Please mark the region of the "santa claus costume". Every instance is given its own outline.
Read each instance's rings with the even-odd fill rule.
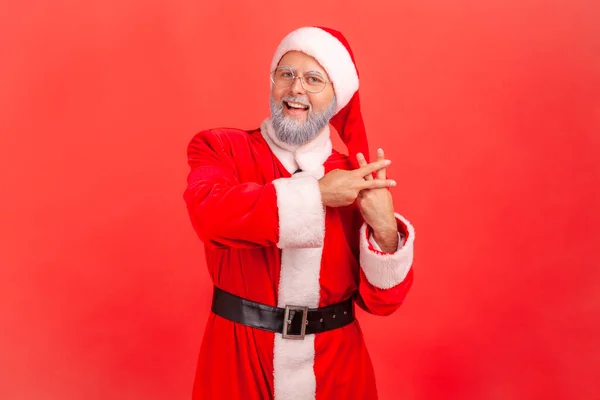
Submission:
[[[345,38],[338,31],[316,27],[303,27],[288,34],[277,49],[272,62],[272,70],[276,68],[282,55],[294,49],[314,57],[328,73],[336,95],[336,113],[330,121],[348,147],[351,158],[333,150],[328,126],[310,142],[300,146],[288,146],[277,139],[270,119],[266,119],[257,130],[215,129],[199,132],[188,145],[188,161],[191,168],[184,196],[193,226],[205,246],[206,262],[215,288],[215,299],[223,293],[242,304],[244,299],[254,303],[254,310],[292,311],[310,328],[320,333],[290,332],[291,324],[285,324],[282,332],[247,325],[211,312],[202,342],[192,399],[275,399],[279,400],[340,399],[377,399],[374,372],[358,322],[353,318],[353,308],[336,308],[340,304],[355,304],[372,314],[389,315],[401,305],[412,283],[414,229],[406,219],[396,213],[400,239],[398,249],[390,254],[379,250],[355,203],[338,209],[322,206],[318,180],[333,169],[354,169],[356,152],[368,155],[367,141],[359,103],[359,81],[353,55]],[[307,307],[313,316],[308,316],[293,306]],[[339,324],[335,329],[324,329],[328,324]]]

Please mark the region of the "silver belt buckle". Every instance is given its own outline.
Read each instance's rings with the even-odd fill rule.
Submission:
[[[303,340],[305,336],[306,331],[307,321],[308,307],[287,305],[286,304],[285,309],[283,325],[283,330],[282,335],[284,339],[288,339]],[[290,318],[290,311],[302,311],[302,315],[301,330],[300,334],[289,334],[288,331],[289,325],[293,322]]]

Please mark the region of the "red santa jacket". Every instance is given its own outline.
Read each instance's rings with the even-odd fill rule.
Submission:
[[[193,138],[188,147],[188,161],[191,168],[184,196],[194,228],[205,245],[208,270],[215,285],[238,296],[273,306],[300,305],[316,308],[341,302],[357,292],[356,304],[370,313],[387,316],[401,305],[411,285],[414,231],[407,219],[396,213],[401,239],[397,252],[386,254],[378,250],[356,206],[324,209],[317,180],[332,169],[351,169],[348,157],[332,150],[328,127],[308,144],[295,149],[283,148],[273,134],[270,121],[266,120],[259,130],[216,129],[201,132]],[[281,335],[237,324],[211,313],[202,343],[194,387],[193,399],[373,399],[377,396],[372,365],[357,321],[345,327],[295,340],[284,339]]]

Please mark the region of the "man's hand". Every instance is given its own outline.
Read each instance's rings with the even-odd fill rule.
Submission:
[[[319,180],[319,187],[321,192],[322,202],[326,207],[340,207],[352,204],[363,190],[375,190],[379,189],[389,194],[388,188],[396,185],[396,181],[384,179],[372,179],[371,174],[376,171],[385,170],[385,167],[390,165],[392,161],[386,160],[382,157],[378,157],[378,161],[368,164],[364,161],[360,168],[348,171],[344,170],[332,170]],[[371,176],[370,180],[363,179],[366,176]]]
[[[384,185],[383,188],[375,188],[362,190],[357,198],[357,203],[364,220],[373,230],[374,239],[384,252],[396,252],[398,245],[398,235],[396,217],[395,219],[393,201],[391,193]],[[370,172],[364,176],[365,182],[387,182],[386,171],[385,167],[377,170],[375,180]],[[377,153],[377,162],[369,164],[367,163],[363,154],[357,154],[357,159],[361,169],[368,165],[371,165],[384,160],[384,152],[380,148]]]

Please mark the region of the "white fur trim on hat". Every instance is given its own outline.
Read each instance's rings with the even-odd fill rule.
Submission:
[[[282,57],[289,51],[300,51],[313,57],[317,60],[326,71],[330,79],[333,83],[337,100],[336,109],[336,113],[346,106],[359,87],[359,81],[356,68],[349,53],[346,48],[339,40],[329,33],[322,29],[315,27],[304,27],[293,31],[284,38],[278,47],[273,58],[271,65],[271,71],[276,69]]]

